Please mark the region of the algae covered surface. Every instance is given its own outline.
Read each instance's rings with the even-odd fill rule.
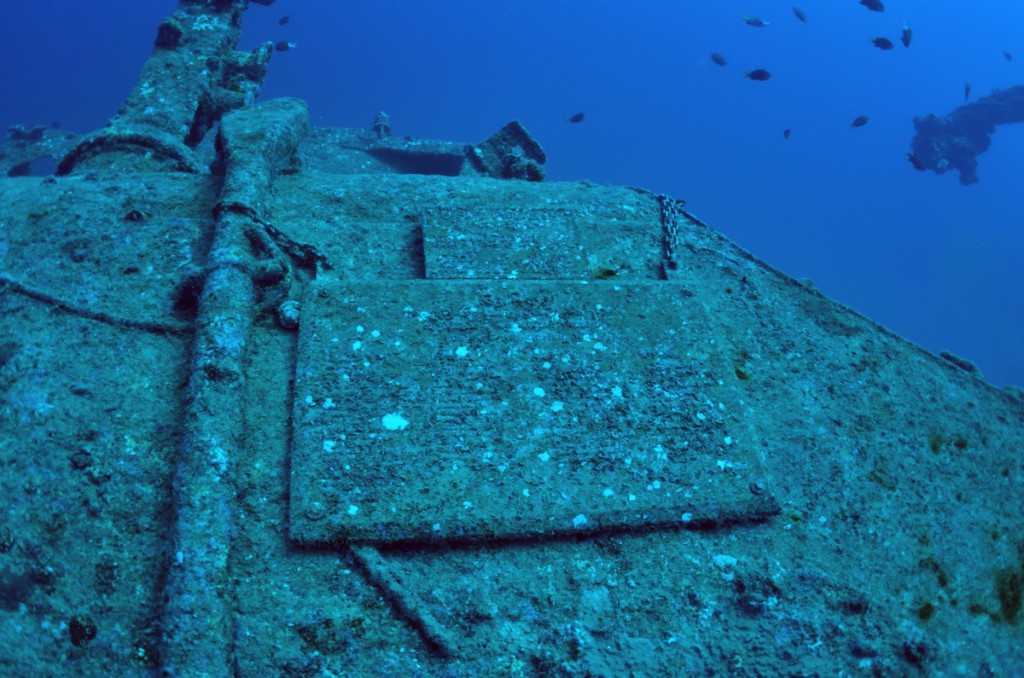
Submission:
[[[7,508],[0,522],[0,670],[3,675],[332,676],[1012,675],[1024,668],[1024,390],[990,386],[966,358],[929,353],[745,252],[687,211],[682,200],[634,188],[543,182],[546,153],[517,120],[476,145],[393,137],[384,112],[369,130],[311,129],[305,102],[290,98],[255,104],[273,46],[236,52],[245,0],[183,0],[161,27],[141,79],[109,126],[80,138],[18,128],[7,177],[0,179],[0,486]],[[36,151],[52,156],[63,148],[56,177],[25,177]]]
[[[306,165],[275,180],[263,218],[289,253],[318,253],[297,263],[286,295],[302,308],[297,330],[281,327],[273,303],[258,308],[244,360],[244,396],[227,415],[243,418],[243,443],[223,470],[231,526],[227,575],[211,594],[229,600],[231,667],[211,667],[210,675],[636,676],[710,674],[1001,675],[1024,665],[1020,604],[1024,564],[1024,404],[1016,391],[995,389],[962,366],[926,352],[743,252],[687,212],[636,189],[445,176],[335,174]],[[0,298],[4,321],[0,342],[0,483],[8,504],[0,531],[0,633],[7,648],[1,670],[9,674],[148,675],[163,667],[166,574],[177,557],[172,538],[180,509],[171,498],[179,459],[198,283],[209,247],[219,186],[216,177],[153,172],[137,176],[23,177],[0,180]]]

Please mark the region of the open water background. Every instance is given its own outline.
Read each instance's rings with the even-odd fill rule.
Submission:
[[[886,0],[886,12],[870,12],[855,0],[799,0],[809,25],[797,21],[789,3],[769,0],[630,0],[432,0],[280,0],[270,7],[252,5],[246,16],[243,48],[266,40],[295,42],[297,48],[275,55],[263,97],[297,96],[308,100],[314,125],[368,127],[378,109],[389,113],[394,134],[479,142],[511,119],[520,119],[548,150],[548,179],[633,185],[683,198],[693,213],[762,259],[795,277],[809,277],[822,291],[932,351],[950,350],[975,362],[995,385],[1024,384],[1024,124],[1000,127],[988,152],[980,157],[980,184],[963,188],[953,172],[940,176],[915,171],[903,156],[913,134],[912,118],[932,112],[943,114],[964,103],[964,83],[971,82],[972,99],[1024,82],[1024,4],[1016,0],[965,2]],[[0,29],[0,126],[59,123],[81,133],[102,126],[129,92],[150,49],[159,22],[176,8],[174,0],[28,0],[5,3]],[[773,72],[770,82],[751,82],[741,74],[757,67]],[[897,46],[886,53],[868,43],[871,36],[888,36]],[[909,50],[897,41],[904,21],[914,30]],[[747,26],[740,15],[763,16],[770,24],[762,29]],[[870,116],[867,127],[849,129],[857,115]],[[565,117],[581,111],[587,116],[581,124],[566,123]],[[723,53],[730,65],[715,66],[709,53]]]

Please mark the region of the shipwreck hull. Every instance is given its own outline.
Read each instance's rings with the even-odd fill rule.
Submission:
[[[0,672],[13,675],[326,675],[523,676],[926,674],[1003,675],[1024,666],[1021,599],[1024,573],[1024,399],[1019,388],[993,388],[965,359],[932,354],[755,258],[686,211],[682,201],[638,189],[543,181],[543,151],[517,123],[478,145],[391,139],[385,115],[369,131],[309,129],[305,105],[298,100],[250,101],[270,53],[264,48],[230,62],[235,70],[212,76],[231,96],[189,87],[161,116],[196,121],[180,139],[129,118],[146,107],[142,89],[111,128],[74,141],[55,177],[0,178],[0,489],[9,502],[0,530]],[[192,31],[219,25],[231,40],[203,36],[209,50],[233,49],[244,2],[185,2],[160,33],[155,56],[171,72]],[[203,132],[219,120],[216,145]]]
[[[266,222],[322,255],[322,262],[296,274],[290,293],[303,309],[297,330],[282,328],[275,312],[256,314],[244,362],[244,396],[225,417],[241,417],[244,432],[235,455],[219,466],[231,528],[223,579],[211,579],[207,595],[232,601],[219,638],[240,675],[260,675],[269,665],[298,674],[308,665],[372,676],[380,666],[430,675],[479,674],[499,665],[528,674],[688,673],[742,664],[763,671],[828,671],[870,664],[885,672],[963,664],[998,669],[1019,664],[1020,511],[1022,402],[945,359],[935,357],[748,255],[684,212],[674,213],[675,262],[666,261],[664,200],[636,189],[443,177],[330,175],[310,169],[277,179]],[[208,254],[217,181],[209,176],[152,175],[143,178],[89,177],[4,179],[3,388],[4,493],[11,501],[5,525],[5,636],[24,650],[7,657],[9,671],[62,661],[87,674],[142,672],[164,661],[167,571],[179,555],[170,551],[182,507],[174,501],[195,319],[187,298],[196,265]],[[96,625],[96,638],[75,636],[84,619]],[[383,418],[393,412],[408,424],[389,428]]]

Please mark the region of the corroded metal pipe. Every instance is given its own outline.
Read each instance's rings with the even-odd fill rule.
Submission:
[[[241,32],[241,18],[248,0],[179,0],[177,10],[160,24],[153,49],[131,94],[105,128],[87,135],[63,157],[58,166],[58,175],[100,168],[137,170],[141,166],[147,169],[195,172],[203,171],[192,150],[225,113],[252,103],[263,83],[272,51],[270,42],[251,52],[236,52]]]
[[[229,113],[222,121],[217,144],[226,175],[217,208],[217,220],[200,300],[183,423],[183,440],[174,483],[176,518],[174,549],[165,592],[163,661],[167,675],[230,675],[233,606],[228,569],[232,528],[232,464],[244,440],[243,419],[238,405],[244,401],[245,377],[244,362],[256,309],[256,284],[259,266],[250,243],[253,229],[262,229],[265,222],[265,200],[277,171],[292,162],[296,148],[308,132],[308,113],[302,100],[276,100]]]

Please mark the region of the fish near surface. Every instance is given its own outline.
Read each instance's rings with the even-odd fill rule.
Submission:
[[[756,81],[767,81],[772,77],[770,72],[764,69],[755,69],[744,74],[744,77]]]
[[[765,27],[769,25],[769,22],[764,19],[760,17],[752,16],[747,16],[745,15],[741,17],[745,24],[755,27]]]
[[[884,11],[884,7],[883,3],[879,0],[859,0],[859,4],[864,6],[871,11],[882,12]]]
[[[894,46],[892,42],[888,38],[882,37],[874,37],[870,38],[870,42],[876,47],[882,50],[891,50]]]
[[[862,115],[855,118],[852,122],[850,126],[851,129],[863,127],[868,123],[869,119],[867,116]]]
[[[710,58],[712,62],[719,66],[726,66],[728,62],[724,56],[717,52],[711,54]]]

